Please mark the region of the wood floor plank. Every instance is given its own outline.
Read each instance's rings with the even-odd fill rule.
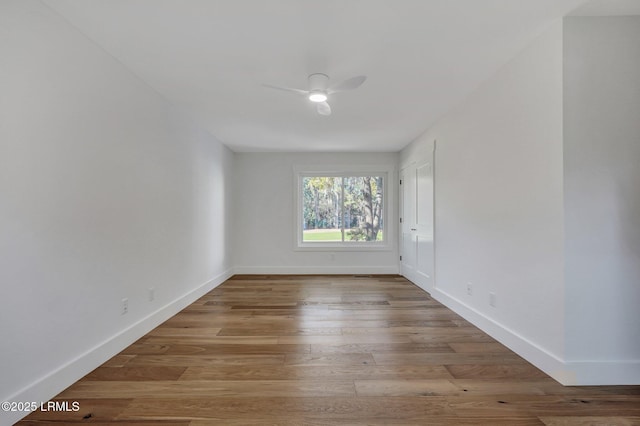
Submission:
[[[640,417],[608,417],[586,416],[544,416],[540,418],[545,426],[636,426],[640,425]]]
[[[527,379],[544,378],[549,377],[544,373],[529,363],[507,364],[492,364],[457,364],[459,365],[449,364],[445,367],[456,379],[481,379],[485,380],[490,379]]]
[[[632,416],[640,416],[640,407],[637,397],[619,396],[610,396],[606,398],[600,398],[596,396],[566,395],[541,395],[537,396],[516,394],[498,396],[446,396],[447,400],[450,406],[459,417],[466,417],[481,418],[487,415],[525,415],[568,416],[619,416],[623,415]]]
[[[178,380],[186,370],[188,368],[183,366],[178,367],[172,366],[124,366],[122,367],[99,367],[84,377],[84,380],[91,381],[144,381],[167,380]]]
[[[134,400],[122,414],[123,418],[144,420],[169,417],[182,420],[202,420],[217,421],[224,425],[228,419],[260,419],[267,424],[273,424],[273,419],[286,418],[305,418],[316,421],[337,420],[343,421],[347,424],[357,422],[364,425],[369,419],[384,420],[425,420],[433,416],[454,415],[443,397],[422,398],[416,397],[403,398],[373,397],[364,398],[308,397],[291,398],[287,397],[259,397],[251,398],[242,397],[238,398],[200,398],[185,400],[155,398]]]
[[[113,381],[104,382],[90,381],[82,381],[75,386],[62,392],[58,397],[63,399],[72,400],[79,398],[105,399],[116,398],[131,398],[135,399],[166,398],[185,396],[189,398],[249,397],[319,397],[323,396],[344,397],[355,397],[355,390],[353,381],[336,380],[329,382],[319,381],[265,380],[253,380],[248,387],[246,381],[201,381],[151,381],[147,382]]]
[[[409,396],[436,396],[457,395],[461,393],[461,390],[449,380],[399,380],[356,380],[355,384],[357,395],[361,397],[366,396],[384,396],[388,397]]]
[[[375,364],[373,356],[369,353],[330,354],[318,353],[313,354],[287,354],[285,357],[285,365],[325,366],[328,365],[371,365]]]
[[[389,302],[390,306],[397,308],[413,308],[411,309],[420,308],[441,307],[444,306],[436,301],[432,299],[428,299],[424,300],[390,300]]]
[[[257,354],[221,354],[217,355],[199,355],[195,356],[187,355],[141,355],[130,361],[127,366],[203,366],[226,365],[242,366],[251,365],[281,365],[284,363],[285,355],[279,354],[271,354],[267,355]]]
[[[298,353],[309,353],[311,345],[299,344],[258,344],[254,345],[222,344],[204,344],[200,345],[171,345],[164,354],[169,355],[211,355],[234,354],[240,353],[247,354],[275,354]]]
[[[469,332],[471,333],[454,333],[450,335],[446,334],[436,334],[432,333],[422,334],[411,334],[407,335],[412,342],[421,343],[437,343],[439,342],[456,343],[491,342],[495,342],[495,340],[486,334]],[[454,331],[456,328],[452,328]]]
[[[500,381],[496,380],[476,380],[418,379],[414,378],[377,380],[370,378],[366,380],[355,380],[356,390],[359,396],[429,396],[433,395],[446,396],[478,396],[482,397],[489,396],[499,396],[519,394],[533,396],[544,395],[583,396],[600,397],[601,393],[595,389],[588,393],[576,387],[565,387],[550,379]]]
[[[453,319],[435,319],[431,320],[395,320],[387,322],[387,327],[393,328],[400,327],[439,327],[437,328],[446,327],[459,327],[458,321]],[[467,326],[471,326],[469,323]]]
[[[390,334],[398,334],[411,335],[412,337],[421,336],[444,336],[450,339],[456,336],[468,337],[469,336],[483,338],[495,343],[495,341],[481,331],[474,327],[432,327],[410,326],[397,326],[395,327],[389,326],[385,333]],[[379,327],[346,327],[342,329],[344,335],[379,334],[381,333]]]
[[[174,327],[160,326],[148,333],[148,336],[163,337],[185,337],[189,336],[193,337],[216,336],[221,331],[221,327],[196,327],[192,328],[184,327]]]
[[[448,344],[442,343],[368,343],[363,343],[359,344],[325,345],[311,345],[311,353],[393,353],[397,352],[412,353],[450,353],[454,351]]]
[[[405,343],[411,343],[412,341],[408,335],[402,335],[394,334],[390,335],[380,334],[369,334],[367,335],[354,335],[348,336],[342,335],[332,336],[281,336],[277,339],[279,344],[300,344],[323,345],[365,344]]]
[[[149,337],[143,342],[147,344],[168,345],[174,344],[178,339],[182,344],[191,345],[212,345],[219,344],[226,345],[230,344],[239,345],[268,345],[279,344],[279,336],[223,336],[201,337],[192,337],[188,336],[179,338],[159,337]],[[292,342],[292,344],[297,344],[301,342]],[[304,341],[300,344],[306,344]]]
[[[493,426],[640,425],[640,386],[610,386],[564,387],[402,277],[396,276],[254,276],[233,276],[58,395],[57,401],[79,401],[79,412],[38,411],[29,415],[20,425],[64,424],[201,426],[214,424],[229,425],[489,425]]]
[[[144,355],[154,354],[152,355],[164,354],[170,347],[170,345],[151,344],[145,343],[135,343],[130,346],[121,352],[121,354],[126,355]]]
[[[406,379],[449,379],[453,378],[444,366],[382,366],[359,364],[353,365],[326,365],[309,367],[308,365],[297,365],[273,366],[268,368],[247,366],[241,369],[234,367],[188,367],[179,380],[311,380],[329,380]]]
[[[516,378],[512,377],[499,379],[492,379],[484,377],[476,379],[454,379],[450,381],[468,395],[480,396],[495,395],[509,395],[518,394],[529,395],[534,398],[538,395],[588,395],[590,393],[580,388],[563,386],[554,380],[544,375],[538,378]],[[590,394],[597,394],[596,390]]]
[[[518,356],[512,353],[496,354],[490,353],[486,354],[448,353],[374,353],[373,356],[377,365],[390,365],[407,364],[418,365],[422,364],[441,365],[445,365],[449,366],[459,364],[467,365],[470,364],[486,364],[495,365],[522,364],[524,361]]]
[[[279,327],[275,330],[273,326],[269,327],[263,326],[256,326],[255,328],[239,327],[225,327],[217,334],[220,336],[272,336],[275,332],[280,336],[293,336],[302,335],[306,336],[311,335],[342,335],[342,329],[338,327],[326,327],[288,328],[290,329]]]

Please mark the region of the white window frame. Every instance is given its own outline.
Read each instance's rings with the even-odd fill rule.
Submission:
[[[389,230],[392,224],[389,220],[389,207],[391,190],[389,188],[393,167],[388,165],[381,166],[300,166],[294,167],[294,180],[295,184],[294,207],[295,227],[294,231],[295,239],[294,250],[299,251],[388,251],[392,249]],[[383,180],[383,198],[382,215],[384,222],[383,237],[382,241],[373,242],[363,241],[343,242],[327,241],[303,242],[303,178],[308,177],[318,177],[347,177],[370,176],[381,176]]]

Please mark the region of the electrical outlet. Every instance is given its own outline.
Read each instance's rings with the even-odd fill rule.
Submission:
[[[490,292],[489,295],[489,305],[495,308],[496,306],[496,294],[492,292]]]
[[[473,293],[473,286],[471,282],[468,282],[467,285],[467,295],[471,296]]]
[[[148,298],[149,302],[154,301],[155,297],[155,289],[154,287],[150,287],[149,289],[148,287]]]
[[[121,315],[127,314],[128,312],[128,298],[123,298],[121,302],[122,302],[121,307]]]

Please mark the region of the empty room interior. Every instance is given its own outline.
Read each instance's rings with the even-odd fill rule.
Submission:
[[[283,424],[550,425],[640,425],[640,0],[0,0],[0,397],[0,424],[245,425]]]

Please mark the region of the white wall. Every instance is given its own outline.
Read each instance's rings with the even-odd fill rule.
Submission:
[[[0,1],[0,260],[0,400],[45,401],[226,277],[232,265],[228,249],[231,236],[230,181],[233,154],[212,137],[187,122],[156,93],[39,2],[30,0]],[[121,315],[121,298],[129,298],[129,314]],[[0,413],[0,423],[17,420],[6,413]],[[148,301],[147,288],[155,287],[155,301]]]
[[[401,152],[401,165],[426,156],[436,140],[435,164],[436,210],[436,284],[432,294],[564,384],[640,384],[640,314],[640,158],[640,17],[630,17],[571,17],[555,24],[461,105]],[[489,291],[497,295],[497,307],[489,307]],[[473,282],[473,296],[466,295],[466,283]]]
[[[564,94],[565,132],[564,155],[566,252],[566,358],[574,364],[578,375],[587,375],[599,369],[605,378],[594,377],[593,380],[607,380],[616,383],[640,383],[640,16],[596,18],[565,18],[565,79]]]
[[[563,131],[562,118],[562,24],[558,21],[483,85],[460,106],[441,120],[401,153],[401,164],[407,164],[428,152],[436,139],[435,166],[435,242],[436,252],[434,296],[481,327],[552,375],[558,376],[564,349],[563,219],[562,152]],[[496,308],[489,306],[489,292],[496,294]],[[467,295],[467,282],[473,284],[473,296]]]
[[[396,225],[398,208],[397,193],[397,153],[236,153],[234,167],[235,219],[237,224],[234,242],[234,259],[237,273],[398,273],[397,229]],[[295,251],[296,223],[294,204],[296,183],[294,177],[294,166],[342,166],[346,168],[371,165],[391,167],[394,171],[389,177],[385,194],[388,208],[387,227],[390,249],[383,251]]]

